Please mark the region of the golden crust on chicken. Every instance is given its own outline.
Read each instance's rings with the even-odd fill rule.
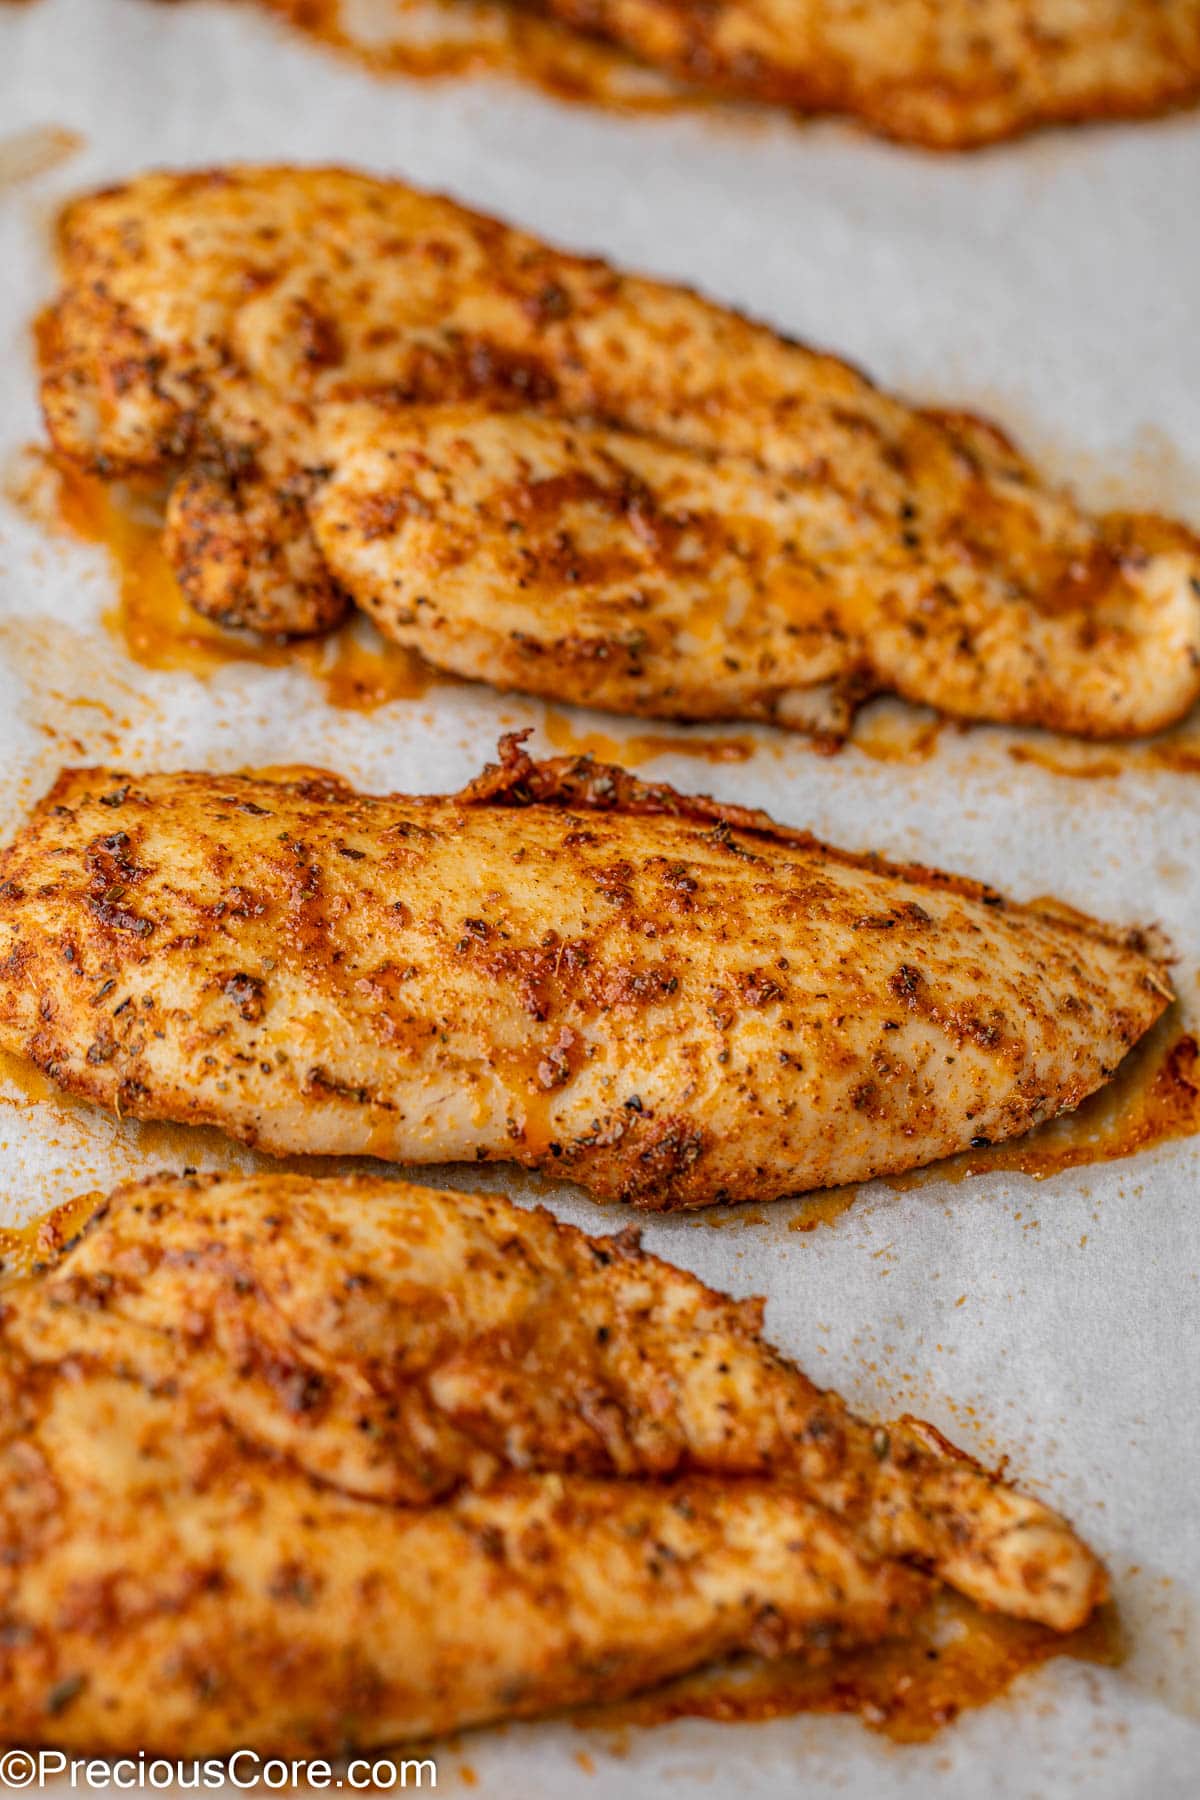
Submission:
[[[582,758],[536,763],[509,739],[502,762],[457,797],[362,796],[330,776],[285,781],[211,774],[127,776],[101,770],[66,771],[0,861],[0,1047],[30,1058],[66,1090],[131,1116],[216,1125],[269,1153],[366,1153],[408,1164],[508,1158],[576,1181],[597,1194],[657,1209],[766,1198],[912,1168],[980,1142],[1006,1139],[1074,1106],[1106,1081],[1172,998],[1162,967],[1138,939],[1037,906],[1012,905],[979,884],[840,852],[747,810],[678,794]]]
[[[0,1330],[0,1740],[102,1751],[331,1753],[624,1694],[733,1651],[829,1653],[904,1633],[939,1580],[986,1606],[1066,1632],[1082,1623],[1107,1592],[1103,1567],[1058,1515],[980,1469],[914,1420],[872,1427],[764,1343],[760,1302],[734,1302],[641,1251],[631,1234],[595,1239],[496,1197],[442,1194],[383,1179],[160,1177],[119,1188],[57,1265],[3,1293]]]
[[[144,178],[69,206],[62,221],[63,291],[44,330],[43,404],[57,449],[100,475],[144,474],[171,481],[165,543],[191,603],[224,622],[281,634],[325,630],[353,598],[391,636],[459,674],[619,711],[685,718],[750,718],[843,735],[864,696],[889,690],[964,718],[1042,725],[1090,736],[1140,735],[1178,720],[1200,695],[1200,544],[1184,527],[1148,516],[1091,517],[1046,484],[997,430],[971,417],[915,410],[884,394],[855,371],[683,290],[623,274],[406,187],[330,170],[239,169]]]

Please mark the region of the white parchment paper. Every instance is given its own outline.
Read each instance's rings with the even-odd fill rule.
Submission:
[[[1093,502],[1151,505],[1200,519],[1200,118],[1044,138],[967,159],[942,160],[881,145],[842,127],[718,114],[631,118],[563,107],[503,81],[428,86],[375,80],[238,5],[151,6],[136,0],[43,0],[0,16],[0,458],[39,435],[28,322],[52,289],[50,222],[62,196],[148,167],[256,159],[349,163],[446,191],[558,240],[703,289],[853,359],[908,395],[990,411]],[[673,1724],[612,1741],[562,1721],[469,1736],[441,1753],[439,1789],[565,1800],[669,1794],[1120,1797],[1188,1800],[1200,1790],[1200,1333],[1200,1143],[1194,1139],[1038,1183],[1014,1173],[895,1192],[877,1183],[835,1225],[795,1232],[798,1203],[645,1225],[646,1244],[735,1293],[767,1293],[773,1340],[869,1414],[916,1409],[1065,1509],[1110,1563],[1133,1650],[1119,1671],[1054,1663],[924,1747],[892,1747],[852,1720],[800,1718],[764,1725]],[[132,768],[324,762],[366,787],[444,791],[479,770],[501,729],[544,721],[541,704],[460,685],[365,716],[331,711],[303,672],[231,666],[207,682],[134,668],[100,627],[113,582],[102,553],[56,538],[0,496],[0,828],[6,835],[62,762],[105,761]],[[940,863],[1027,896],[1048,893],[1116,921],[1158,920],[1174,940],[1185,1009],[1200,999],[1200,788],[1196,778],[1143,770],[1084,783],[1011,760],[1012,733],[946,734],[930,761],[883,765],[852,748],[832,762],[767,731],[750,763],[716,767],[663,757],[649,772],[768,808],[837,842]],[[163,1162],[163,1135],[0,1089],[0,1209],[11,1219]],[[497,1171],[438,1173],[437,1180],[508,1187],[596,1230],[624,1222],[577,1196]],[[48,125],[79,133],[80,148],[54,170],[13,181],[19,134]],[[198,1133],[188,1159],[210,1167],[245,1157]],[[575,724],[623,736],[624,724],[577,715]]]

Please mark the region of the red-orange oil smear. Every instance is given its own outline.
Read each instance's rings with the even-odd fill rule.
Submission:
[[[1066,739],[1049,738],[1011,745],[1008,754],[1015,763],[1035,766],[1054,774],[1082,780],[1114,779],[1133,771],[1159,771],[1187,775],[1200,774],[1200,713],[1158,736],[1135,742],[1079,743]]]
[[[1011,760],[1079,780],[1118,778],[1129,771],[1161,770],[1179,774],[1200,774],[1200,714],[1196,719],[1149,740],[1098,745],[1052,735],[1008,747]],[[891,702],[861,709],[846,741],[789,734],[788,739],[822,754],[836,754],[848,748],[879,764],[918,765],[933,759],[947,730],[968,736],[974,728],[969,722],[955,721],[924,708]],[[641,733],[622,738],[597,730],[578,730],[566,714],[548,708],[543,729],[554,748],[638,767],[656,757],[672,754],[718,763],[748,761],[758,747],[751,736],[703,736],[693,728],[681,725],[676,733]]]
[[[0,1095],[0,1103],[22,1107],[32,1106],[57,1097],[59,1091],[46,1075],[29,1062],[7,1051],[0,1051],[0,1084],[16,1092]]]
[[[872,760],[885,763],[911,764],[925,762],[932,757],[949,722],[946,718],[923,708],[912,708],[890,704],[884,707],[866,707],[857,714],[848,742],[858,751]]]
[[[56,125],[36,125],[0,138],[0,192],[34,180],[56,168],[76,154],[84,147],[85,140],[78,132]]]
[[[803,1197],[801,1210],[789,1221],[789,1230],[803,1232],[814,1230],[823,1225],[833,1225],[853,1206],[858,1198],[860,1189],[858,1184],[849,1186],[824,1189]]]
[[[1145,761],[1152,766],[1181,774],[1200,774],[1200,722],[1186,724],[1176,732],[1169,733],[1143,747],[1142,755]]]
[[[103,1202],[104,1196],[99,1190],[89,1190],[65,1201],[47,1213],[20,1227],[0,1228],[0,1283],[26,1277],[53,1263],[74,1240]]]
[[[1063,1636],[1039,1625],[982,1612],[958,1596],[944,1590],[917,1619],[912,1636],[863,1650],[839,1653],[820,1663],[792,1657],[768,1663],[759,1659],[687,1676],[634,1700],[586,1713],[579,1722],[601,1730],[657,1724],[684,1717],[701,1717],[724,1722],[753,1722],[804,1713],[849,1714],[897,1742],[925,1742],[963,1713],[996,1700],[1021,1675],[1058,1656],[1109,1667],[1118,1665],[1124,1653],[1116,1610],[1106,1605],[1079,1631]]]
[[[1144,740],[1087,742],[1047,733],[1008,746],[1008,757],[1015,763],[1078,780],[1118,779],[1128,773],[1159,771],[1189,775],[1200,774],[1200,712],[1173,729]],[[874,761],[898,764],[920,764],[933,757],[946,730],[951,729],[967,737],[977,728],[967,721],[953,721],[922,708],[890,705],[882,709],[866,708],[859,713],[846,743]]]
[[[274,667],[302,665],[321,686],[330,705],[368,713],[395,700],[419,698],[440,678],[416,653],[387,642],[358,614],[327,638],[308,640],[273,640],[224,629],[193,610],[182,593],[162,547],[161,495],[108,485],[47,454],[42,460],[53,483],[55,521],[72,535],[106,549],[117,583],[117,599],[104,616],[105,626],[134,662],[148,669],[185,671],[203,677],[232,662]]]
[[[675,755],[717,764],[746,762],[755,754],[756,742],[748,736],[701,736],[684,727],[677,733],[639,733],[623,738],[596,731],[579,731],[565,714],[547,707],[542,729],[552,747],[569,754],[590,755],[601,761],[618,763],[628,768],[639,767],[659,756]]]
[[[659,756],[678,755],[715,764],[747,762],[755,753],[758,744],[750,735],[701,735],[693,727],[681,726],[674,732],[639,733],[623,738],[595,730],[578,730],[567,715],[548,707],[543,729],[552,746],[569,753],[594,755],[597,759],[636,768]],[[875,762],[908,764],[924,762],[933,756],[948,721],[926,710],[896,706],[885,709],[866,709],[858,715],[848,743]],[[825,755],[843,748],[837,741],[795,734],[795,742]]]

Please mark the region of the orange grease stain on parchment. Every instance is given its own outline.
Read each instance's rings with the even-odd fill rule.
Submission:
[[[1056,775],[1085,780],[1116,778],[1132,770],[1161,770],[1177,774],[1200,775],[1200,717],[1194,714],[1180,725],[1151,739],[1133,743],[1086,744],[1052,738],[1010,746],[1008,754],[1018,764],[1036,766]]]
[[[1077,780],[1113,779],[1134,771],[1161,771],[1185,775],[1200,775],[1200,714],[1194,714],[1177,726],[1155,737],[1137,741],[1079,742],[1047,732],[1008,747],[1011,761]],[[859,712],[843,745],[788,732],[785,739],[826,756],[850,749],[879,764],[911,766],[932,761],[946,732],[965,738],[989,726],[954,720],[896,700],[885,708],[866,708]],[[625,739],[598,731],[576,730],[566,715],[549,708],[543,730],[555,748],[637,768],[653,758],[674,754],[718,764],[748,761],[758,747],[752,737],[702,737],[689,727],[679,728],[688,734],[640,733]]]
[[[454,680],[431,669],[416,653],[385,641],[360,614],[326,638],[285,641],[226,630],[196,612],[185,599],[161,545],[162,515],[158,497],[109,486],[45,451],[27,456],[20,472],[6,483],[9,497],[31,516],[107,551],[117,585],[117,599],[104,615],[104,625],[133,661],[146,669],[184,671],[203,677],[228,664],[247,663],[270,667],[303,666],[323,689],[329,704],[342,709],[370,712],[395,700],[420,698],[436,683]]]
[[[837,1653],[823,1661],[786,1657],[776,1661],[759,1660],[691,1674],[636,1699],[585,1713],[580,1722],[602,1731],[629,1725],[646,1726],[685,1717],[701,1717],[724,1722],[752,1722],[814,1712],[857,1715],[865,1724],[898,1742],[926,1741],[964,1712],[984,1705],[1002,1695],[1019,1675],[1059,1656],[1096,1665],[1117,1666],[1125,1654],[1116,1612],[1111,1606],[1103,1608],[1079,1631],[1063,1636],[1039,1625],[981,1611],[950,1591],[941,1591],[914,1623],[913,1635],[862,1650]]]
[[[677,755],[716,764],[748,762],[761,745],[750,735],[702,735],[693,727],[682,725],[672,732],[644,732],[625,737],[576,727],[568,715],[548,706],[542,728],[552,747],[572,754],[585,755],[634,768],[660,756]],[[856,718],[848,743],[872,760],[880,763],[911,764],[929,761],[949,721],[927,710],[898,702],[864,708]],[[780,734],[781,739],[823,755],[836,754],[839,745],[800,734]]]
[[[361,614],[324,639],[273,640],[224,629],[195,611],[185,599],[163,549],[161,502],[157,497],[107,485],[47,452],[29,453],[19,475],[8,480],[8,494],[27,514],[107,551],[117,584],[117,600],[104,616],[105,626],[135,663],[154,670],[180,670],[202,677],[230,663],[244,662],[269,667],[303,666],[322,687],[328,702],[337,708],[370,712],[395,700],[420,698],[434,685],[457,684],[454,676],[432,669],[417,653],[384,640]],[[755,741],[747,736],[699,737],[694,734],[642,733],[628,740],[575,731],[564,714],[548,708],[545,729],[554,747],[636,766],[657,756],[676,754],[718,763],[744,762],[755,754]]]
[[[75,1196],[25,1225],[0,1229],[0,1283],[23,1278],[54,1262],[78,1235],[103,1202],[105,1196],[98,1190],[91,1190]]]
[[[742,763],[754,756],[757,746],[749,736],[700,736],[684,727],[679,733],[640,733],[623,738],[597,731],[577,730],[568,716],[548,706],[541,729],[553,748],[575,755],[590,755],[600,760],[634,768],[660,756],[675,755],[717,764]]]
[[[27,1107],[62,1098],[60,1091],[51,1080],[31,1063],[11,1052],[0,1050],[0,1085],[16,1091],[0,1095],[0,1103],[23,1107]]]
[[[941,737],[952,721],[925,708],[910,707],[900,702],[862,708],[855,719],[848,742],[855,749],[873,761],[890,764],[912,764],[926,762],[936,753]]]
[[[0,194],[50,172],[78,153],[84,146],[85,140],[79,133],[68,128],[54,125],[37,125],[0,138]]]

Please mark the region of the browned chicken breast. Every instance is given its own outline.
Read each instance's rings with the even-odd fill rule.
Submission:
[[[872,1428],[775,1354],[760,1338],[761,1302],[733,1302],[640,1251],[630,1234],[596,1240],[497,1198],[442,1194],[382,1180],[159,1178],[119,1189],[57,1267],[5,1291],[0,1328],[0,1740],[111,1752],[340,1751],[625,1693],[732,1651],[830,1653],[904,1632],[939,1579],[1000,1610],[1065,1631],[1080,1624],[1107,1592],[1103,1567],[1057,1515],[980,1470],[916,1420]]]
[[[456,798],[362,797],[330,776],[285,781],[205,774],[127,776],[96,770],[65,772],[0,862],[0,1047],[27,1056],[67,1090],[133,1116],[213,1124],[269,1152],[367,1153],[407,1163],[506,1158],[572,1178],[597,1193],[656,1209],[770,1197],[909,1168],[1067,1111],[1107,1079],[1172,998],[1163,970],[1136,938],[1040,906],[1016,907],[975,883],[832,850],[759,814],[682,796],[580,758],[536,764],[508,739],[503,762]]]
[[[709,0],[702,6],[683,0],[514,0],[519,13],[531,6],[590,38],[607,40],[702,92],[766,101],[809,112],[848,114],[890,138],[943,150],[968,149],[1048,124],[1150,116],[1194,101],[1200,90],[1200,7],[1195,0]],[[388,24],[388,0],[365,12],[349,0],[260,0],[269,10],[314,33],[373,52]],[[395,41],[415,52],[412,15],[403,0],[394,0]]]
[[[1185,710],[1199,688],[1200,593],[1187,576],[1200,557],[1166,525],[1150,569],[1132,545],[1149,546],[1149,521],[1090,523],[1069,503],[1025,482],[1016,462],[978,513],[971,509],[978,471],[940,464],[927,487],[890,467],[881,444],[870,502],[836,483],[769,479],[756,462],[667,446],[643,435],[479,405],[386,410],[361,402],[327,409],[319,436],[322,463],[334,471],[308,508],[327,568],[387,635],[461,675],[618,711],[679,718],[760,718],[838,736],[850,727],[857,702],[881,688],[960,716],[986,714],[1078,732],[1143,730],[1156,709]]]
[[[851,114],[892,138],[942,149],[970,148],[1047,123],[1149,115],[1194,101],[1200,90],[1200,4],[1195,0],[944,0],[717,0],[700,7],[683,0],[542,0],[544,10],[588,32],[612,39],[643,59],[707,89],[781,103],[809,111]],[[278,10],[296,9],[296,0],[270,0]]]
[[[1110,736],[1151,732],[1181,717],[1200,695],[1200,543],[1183,527],[1150,517],[1091,517],[1045,485],[999,432],[975,419],[911,410],[848,368],[681,290],[618,273],[411,189],[334,171],[239,170],[149,177],[70,206],[62,223],[64,290],[44,330],[44,410],[59,451],[100,474],[162,476],[172,483],[165,538],[185,591],[197,608],[228,623],[292,634],[327,628],[353,597],[387,633],[445,668],[500,684],[636,714],[763,719],[839,735],[864,696],[886,689],[955,714]]]

